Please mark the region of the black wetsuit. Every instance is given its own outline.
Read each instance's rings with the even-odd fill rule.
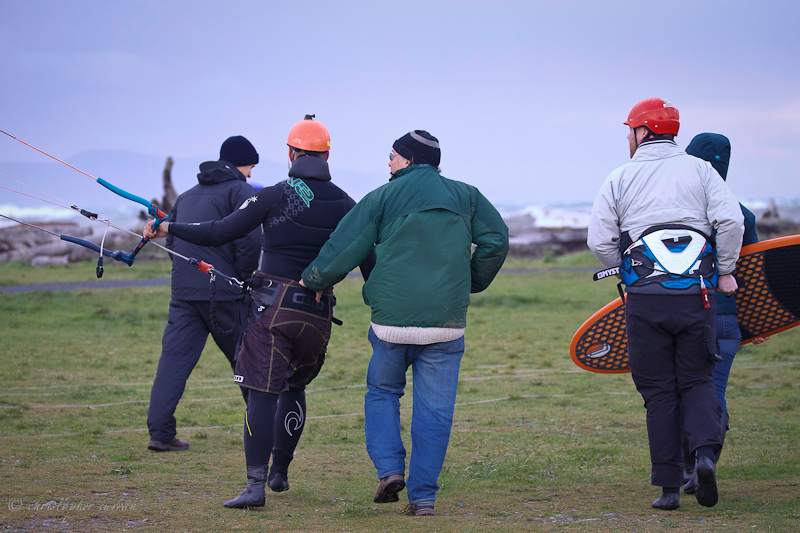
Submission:
[[[226,219],[195,224],[169,224],[170,234],[200,245],[215,246],[231,241],[261,225],[263,229],[261,263],[253,281],[267,285],[280,284],[278,292],[271,295],[274,301],[256,317],[251,314],[236,366],[235,381],[250,390],[245,424],[245,451],[248,468],[268,465],[270,453],[274,454],[271,477],[276,471],[284,477],[303,428],[305,417],[305,387],[318,373],[323,363],[330,334],[332,311],[330,290],[318,306],[314,301],[315,293],[298,285],[303,271],[316,257],[341,219],[353,208],[356,202],[332,182],[327,162],[319,157],[304,155],[294,160],[288,179],[260,190]],[[366,280],[376,261],[372,253],[359,268]]]

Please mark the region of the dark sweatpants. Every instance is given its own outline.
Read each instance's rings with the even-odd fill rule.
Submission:
[[[680,487],[683,479],[682,437],[680,412],[683,405],[685,420],[683,425],[692,452],[702,446],[720,447],[719,433],[720,409],[712,379],[715,364],[712,358],[716,343],[715,311],[717,306],[714,297],[710,298],[711,309],[704,309],[700,294],[668,295],[648,295],[628,293],[626,297],[626,323],[628,340],[629,362],[634,383],[644,400],[647,411],[647,427],[652,467],[651,484],[663,487]]]
[[[162,340],[162,352],[158,365],[157,374],[152,388],[147,422],[151,439],[166,442],[176,436],[176,422],[174,413],[184,391],[186,383],[201,355],[210,332],[216,344],[225,355],[233,370],[237,335],[221,336],[212,331],[209,315],[210,305],[209,301],[191,301],[171,300],[169,310],[168,321]],[[241,301],[217,301],[216,317],[220,328],[225,331],[230,330],[234,320],[236,306],[242,305]],[[247,389],[241,389],[246,402],[247,396]],[[245,311],[241,309],[240,315],[244,316]]]

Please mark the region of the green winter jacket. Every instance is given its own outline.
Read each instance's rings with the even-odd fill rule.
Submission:
[[[337,283],[362,262],[373,248],[378,259],[363,289],[364,302],[372,308],[372,323],[389,326],[465,328],[470,293],[480,292],[487,288],[501,267],[508,251],[508,230],[499,213],[475,187],[445,178],[429,165],[415,165],[396,172],[389,182],[368,194],[341,220],[318,256],[303,273],[303,283],[312,290],[321,290]],[[478,246],[470,256],[472,242]]]

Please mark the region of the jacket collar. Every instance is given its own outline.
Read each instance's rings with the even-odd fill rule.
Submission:
[[[391,176],[389,180],[390,182],[411,172],[415,170],[419,170],[427,168],[434,168],[430,165],[426,164],[417,164],[401,169],[397,171]]]
[[[684,151],[678,147],[675,141],[665,140],[655,140],[653,141],[646,141],[639,145],[632,159],[633,162],[649,161],[684,155]]]

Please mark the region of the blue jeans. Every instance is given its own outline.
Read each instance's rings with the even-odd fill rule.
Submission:
[[[719,403],[723,411],[727,413],[727,408],[725,396],[728,381],[731,368],[740,343],[742,338],[741,332],[739,328],[737,316],[732,314],[716,315],[716,325],[721,357],[724,358],[722,362],[716,363],[713,374],[713,382],[715,386]]]
[[[412,448],[406,487],[410,503],[433,503],[439,486],[437,481],[442,468],[449,441],[457,390],[460,362],[465,346],[463,337],[454,341],[425,345],[394,344],[380,340],[370,327],[368,337],[373,347],[373,353],[368,367],[367,380],[368,391],[365,397],[365,429],[367,450],[377,470],[378,479],[394,474],[404,474],[406,452],[401,438],[400,399],[404,394],[407,370],[411,365],[413,374],[413,405],[411,431]]]

